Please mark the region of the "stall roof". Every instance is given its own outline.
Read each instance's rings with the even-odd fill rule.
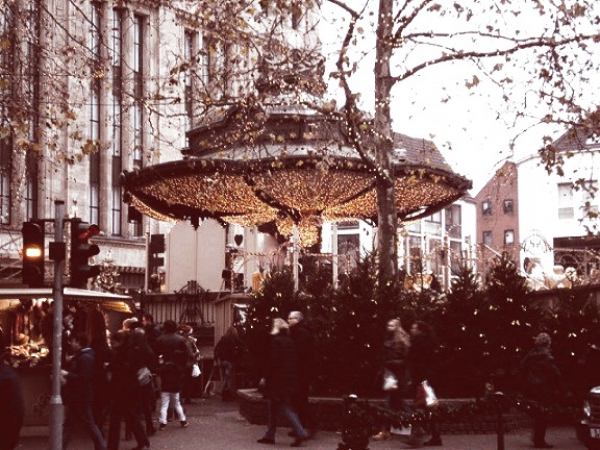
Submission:
[[[101,303],[103,307],[113,310],[125,312],[133,312],[133,302],[130,296],[97,291],[65,287],[63,290],[63,297],[65,300],[88,301]],[[12,300],[53,298],[53,288],[0,288],[0,300]]]

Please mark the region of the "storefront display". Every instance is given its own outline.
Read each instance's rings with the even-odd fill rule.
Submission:
[[[52,365],[53,315],[53,299],[51,290],[42,288],[0,289],[0,330],[4,335],[10,351],[7,362],[17,370],[22,384],[25,407],[25,427],[41,427],[46,430],[49,422]],[[134,304],[129,296],[76,289],[65,288],[63,295],[64,306],[63,313],[63,334],[65,338],[71,333],[79,331],[86,332],[86,319],[92,310],[102,311],[106,324],[120,322],[134,313]]]

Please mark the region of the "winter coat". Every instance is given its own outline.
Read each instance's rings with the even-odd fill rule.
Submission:
[[[109,369],[111,374],[110,387],[110,391],[115,401],[120,402],[134,401],[139,393],[139,384],[137,376],[138,371],[143,367],[150,367],[153,362],[153,353],[146,341],[143,335],[134,333],[121,345],[113,348],[113,354]]]
[[[435,375],[436,356],[437,346],[432,337],[427,334],[423,333],[411,336],[409,354],[408,352],[409,362],[409,366],[410,376],[413,386],[419,385],[422,381],[427,380],[432,384],[432,379]]]
[[[175,356],[175,361],[169,361],[159,365],[157,372],[161,380],[161,391],[166,392],[173,393],[182,392],[184,382],[185,364],[181,364],[181,361],[177,362],[179,356]]]
[[[10,367],[5,365],[0,358],[0,400],[0,439],[0,449],[5,450],[13,450],[17,445],[24,418],[24,404],[21,386],[19,380],[17,373]]]
[[[173,361],[176,352],[183,352],[186,361],[193,359],[193,353],[186,344],[186,339],[183,337],[175,333],[165,333],[158,337],[155,344],[155,350],[158,357],[162,356],[163,361],[166,362]]]
[[[383,371],[388,370],[392,372],[398,381],[399,387],[404,387],[409,383],[408,374],[408,366],[409,346],[401,343],[398,343],[392,339],[385,341],[383,345]]]
[[[269,398],[284,399],[290,400],[295,393],[297,380],[296,377],[296,355],[294,343],[289,336],[281,333],[273,336],[270,344],[269,353],[264,373],[265,383],[265,397]]]
[[[523,393],[527,396],[534,400],[551,402],[559,400],[564,391],[560,370],[556,364],[549,348],[541,345],[537,345],[530,350],[520,363],[520,369],[522,377]]]
[[[244,344],[241,339],[230,336],[224,335],[219,341],[216,346],[214,350],[214,354],[215,358],[226,361],[236,364],[240,362],[241,356],[243,352]]]
[[[62,398],[65,404],[80,402],[92,402],[94,394],[95,374],[95,360],[94,351],[88,347],[77,351],[66,365],[67,374],[66,375],[66,383],[63,387],[62,392]]]
[[[313,332],[304,322],[300,322],[290,327],[290,335],[294,343],[296,354],[297,368],[296,366],[298,384],[302,386],[307,386],[310,382],[313,376],[315,369],[315,344]]]

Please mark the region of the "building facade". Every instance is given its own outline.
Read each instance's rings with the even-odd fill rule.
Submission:
[[[547,171],[538,153],[513,162],[507,162],[483,188],[476,196],[478,233],[477,241],[481,258],[488,261],[495,255],[506,251],[529,279],[536,289],[554,287],[564,281],[566,275],[594,279],[597,272],[600,241],[597,237],[598,188],[600,163],[600,143],[597,138],[590,138],[581,130],[574,129],[565,133],[551,145],[551,149],[562,163],[559,170]]]

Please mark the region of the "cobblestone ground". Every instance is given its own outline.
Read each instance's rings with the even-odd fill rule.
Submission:
[[[221,402],[219,397],[211,397],[196,400],[193,404],[185,405],[190,425],[185,429],[180,428],[178,422],[170,422],[165,430],[157,432],[151,439],[152,450],[245,450],[283,448],[288,448],[293,439],[287,436],[289,428],[280,428],[277,433],[275,445],[262,445],[255,442],[263,435],[264,426],[249,424],[238,412],[238,408],[236,402]],[[443,436],[443,450],[499,450],[497,437],[494,433],[485,435],[453,435]],[[567,427],[553,427],[548,431],[547,440],[557,449],[573,450],[586,448],[576,440],[574,429]],[[319,432],[314,439],[303,444],[304,448],[318,450],[336,450],[341,440],[341,434],[334,432]],[[528,429],[510,432],[505,435],[504,450],[515,450],[532,448]],[[23,436],[17,450],[56,450],[50,449],[48,436]],[[394,436],[389,441],[371,442],[369,446],[370,450],[394,450],[412,448],[400,437]],[[69,446],[69,450],[92,450],[93,446],[86,436],[79,434]],[[123,440],[119,449],[129,450],[137,444],[132,440]]]

